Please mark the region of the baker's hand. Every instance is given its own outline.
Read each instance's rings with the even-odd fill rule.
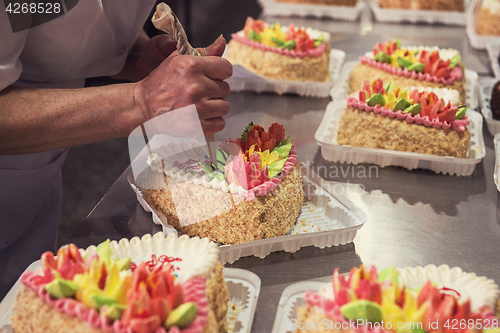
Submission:
[[[172,110],[195,103],[204,133],[212,134],[222,130],[225,125],[224,117],[229,111],[229,102],[223,99],[229,96],[230,91],[228,83],[223,81],[232,75],[232,66],[230,62],[221,57],[226,45],[225,39],[221,36],[210,47],[198,50],[203,56],[179,56],[176,51],[159,64],[157,68],[142,80],[138,82],[134,91],[134,97],[143,115],[145,121]]]

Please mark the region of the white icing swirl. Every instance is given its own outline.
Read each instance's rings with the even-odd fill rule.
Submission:
[[[140,238],[136,236],[130,240],[124,238],[119,241],[111,241],[112,260],[124,258],[131,258],[132,263],[137,263],[150,261],[153,254],[158,257],[163,255],[175,258],[179,258],[182,260],[172,262],[171,265],[177,268],[178,282],[183,283],[193,277],[199,276],[210,278],[218,261],[218,256],[219,252],[217,244],[206,238],[193,237],[191,238],[186,235],[178,237],[174,234],[170,234],[166,239],[162,232],[158,232],[153,236],[147,234]],[[89,251],[93,251],[97,248],[93,245],[84,250],[83,255]]]
[[[481,7],[482,8],[489,9],[490,12],[495,15],[500,15],[500,1],[496,0],[483,0]]]

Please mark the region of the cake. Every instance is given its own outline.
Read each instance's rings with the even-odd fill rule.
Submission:
[[[309,28],[298,28],[293,23],[286,27],[282,27],[278,22],[270,25],[261,20],[255,20],[249,17],[246,21],[244,29],[234,34],[227,47],[227,59],[234,65],[240,65],[257,74],[270,79],[324,82],[329,81],[330,77],[329,68],[330,46],[329,41],[330,37],[329,33]]]
[[[500,25],[497,23],[500,22],[500,0],[482,0],[481,6],[476,18],[476,30],[477,34],[482,35],[487,35],[500,36]]]
[[[55,256],[50,252],[44,253],[41,258],[42,266],[34,272],[25,272],[21,277],[22,286],[18,294],[11,319],[14,332],[56,332],[90,333],[113,332],[133,333],[226,332],[226,319],[229,297],[223,274],[223,268],[218,259],[218,246],[207,239],[171,236],[166,237],[160,232],[152,236],[147,234],[141,238],[123,239],[118,242],[107,240],[99,245],[82,250],[71,244],[61,247]]]
[[[445,88],[428,88],[417,87],[403,88],[391,82],[385,85],[379,78],[371,84],[365,82],[360,90],[350,95],[340,118],[336,139],[338,144],[358,147],[393,150],[461,158],[467,158],[470,139],[470,133],[467,127],[469,123],[465,114],[467,108],[458,106],[458,92]]]
[[[278,2],[294,3],[311,4],[331,5],[338,6],[346,6],[353,7],[357,4],[358,0],[275,0]]]
[[[356,332],[394,332],[398,333],[417,332],[425,333],[430,332],[481,332],[483,328],[498,329],[499,319],[494,315],[500,291],[495,282],[484,277],[479,277],[473,273],[465,273],[459,267],[451,268],[445,265],[439,266],[430,265],[425,267],[405,268],[387,268],[378,273],[375,267],[354,267],[347,276],[339,274],[338,267],[334,271],[332,280],[317,292],[307,291],[303,298],[305,305],[297,308],[297,318],[291,320],[291,327],[296,329],[295,333]]]
[[[374,46],[373,51],[359,57],[360,61],[351,72],[349,79],[350,92],[357,90],[364,81],[372,81],[377,79],[381,79],[385,82],[393,81],[398,85],[403,87],[416,86],[444,88],[450,88],[459,91],[460,95],[460,103],[465,105],[465,65],[461,62],[459,52],[454,49],[440,49],[437,47],[412,46],[403,48],[399,40],[382,43],[378,43]]]
[[[490,101],[490,105],[492,113],[494,119],[499,120],[500,120],[500,81],[499,81],[497,82],[496,82],[492,90],[491,98]]]
[[[152,208],[166,217],[168,222],[179,231],[190,236],[208,237],[213,241],[224,244],[236,244],[273,237],[282,236],[295,224],[304,200],[301,171],[290,137],[286,138],[283,126],[276,123],[272,124],[266,133],[263,127],[251,123],[245,129],[239,139],[221,144],[217,149],[217,166],[213,165],[205,158],[190,157],[187,164],[172,162],[172,158],[165,159],[157,171],[151,171],[167,186],[150,186],[143,190],[143,197]]]
[[[378,0],[380,8],[395,9],[420,10],[454,11],[464,12],[464,0]]]

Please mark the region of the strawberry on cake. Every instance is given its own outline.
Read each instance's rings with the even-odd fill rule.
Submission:
[[[293,23],[286,27],[282,27],[279,23],[269,24],[261,20],[255,20],[248,17],[244,29],[232,35],[232,38],[227,47],[227,58],[233,65],[238,64],[255,73],[270,79],[325,82],[330,80],[329,66],[330,48],[330,34],[309,28],[296,27]]]

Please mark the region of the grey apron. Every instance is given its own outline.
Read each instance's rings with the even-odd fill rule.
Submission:
[[[0,301],[17,280],[19,276],[30,264],[39,259],[42,253],[46,251],[55,251],[57,240],[57,233],[61,208],[61,168],[67,154],[68,149],[60,149],[52,151],[32,154],[18,155],[0,155]]]

